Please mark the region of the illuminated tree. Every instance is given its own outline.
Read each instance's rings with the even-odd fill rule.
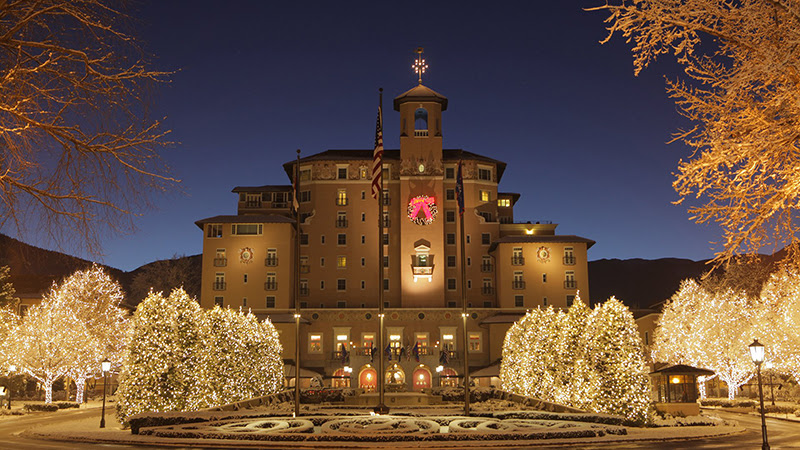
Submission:
[[[176,289],[166,298],[159,292],[151,292],[137,307],[130,324],[130,341],[119,376],[118,401],[118,414],[124,421],[132,415],[145,411],[183,411],[196,410],[206,406],[209,388],[206,375],[203,371],[203,354],[205,350],[202,326],[204,315],[197,302],[189,297],[182,289]]]
[[[76,272],[53,288],[46,301],[56,302],[53,307],[58,308],[65,314],[70,314],[73,319],[80,324],[81,338],[73,350],[68,375],[76,382],[76,402],[82,403],[86,379],[101,376],[101,360],[108,358],[113,366],[119,367],[124,344],[127,312],[118,306],[125,300],[120,284],[115,281],[97,264],[88,269]]]
[[[10,266],[0,266],[0,307],[9,307],[16,309],[19,303],[19,299],[15,297],[16,291],[13,285],[10,281]]]
[[[134,36],[125,29],[130,20],[123,14],[124,2],[113,0],[45,0],[37,2],[11,1],[0,2],[0,49],[3,56],[0,68],[0,132],[4,139],[0,151],[0,227],[11,226],[20,234],[32,231],[29,224],[39,224],[40,236],[58,241],[63,237],[71,237],[96,252],[101,232],[131,229],[133,212],[146,207],[149,191],[162,191],[174,184],[157,153],[165,143],[159,121],[149,119],[146,94],[154,83],[165,81],[168,74],[151,70]]]
[[[554,397],[557,402],[571,405],[578,408],[587,409],[589,405],[591,387],[592,373],[589,365],[590,355],[587,328],[587,324],[592,311],[581,299],[577,294],[564,319],[557,340],[556,354],[563,367],[554,392]]]
[[[207,380],[211,389],[208,400],[209,406],[225,404],[278,392],[283,385],[283,362],[281,356],[282,350],[275,327],[268,320],[260,323],[255,316],[249,313],[245,314],[233,310],[216,307],[206,313],[205,328],[206,339],[203,365],[207,374]]]
[[[648,415],[650,386],[648,372],[643,353],[643,346],[632,313],[622,302],[612,297],[594,309],[587,322],[588,347],[587,349],[589,366],[592,373],[590,392],[590,409],[598,412],[622,415],[631,421],[646,422]]]
[[[718,261],[724,261],[741,252],[756,253],[760,247],[772,244],[776,247],[798,242],[797,208],[800,203],[800,173],[797,169],[797,153],[800,146],[800,104],[797,100],[800,82],[796,61],[800,60],[800,2],[796,0],[638,0],[631,2],[617,2],[590,9],[608,11],[608,33],[604,43],[617,33],[633,44],[634,70],[636,76],[660,55],[672,55],[683,68],[684,80],[667,80],[668,95],[674,98],[680,113],[694,123],[691,129],[679,131],[674,137],[695,150],[690,158],[680,162],[677,177],[673,184],[681,199],[697,199],[705,203],[688,209],[698,223],[717,222],[724,231],[724,249],[717,254]]]
[[[16,360],[16,353],[18,349],[16,341],[18,336],[17,328],[19,325],[20,319],[15,311],[7,307],[0,307],[0,371],[6,370],[10,364],[18,364]]]
[[[715,293],[708,292],[693,281],[684,281],[679,291],[665,304],[663,313],[657,324],[653,347],[653,356],[656,361],[687,364],[713,370],[728,386],[728,398],[733,399],[738,388],[752,377],[754,368],[747,347],[759,333],[756,327],[763,311],[758,301],[748,297],[746,293],[728,289]]]
[[[800,383],[800,274],[797,269],[789,268],[783,268],[774,274],[766,284],[760,297],[764,303],[765,311],[763,315],[761,325],[763,341],[767,355],[773,362],[777,370],[792,374],[796,380]]]

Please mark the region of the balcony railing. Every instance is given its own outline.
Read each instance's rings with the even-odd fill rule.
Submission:
[[[275,256],[268,256],[265,260],[265,266],[273,267],[278,265],[278,258]]]
[[[574,280],[565,280],[564,283],[564,288],[567,289],[575,289],[576,287],[576,281]]]
[[[485,272],[484,273],[493,271],[493,265],[490,263],[482,263],[480,267],[481,267],[481,272]]]
[[[348,204],[348,198],[344,197],[345,198],[339,197],[337,197],[336,200],[336,205],[339,206],[347,206]]]
[[[483,295],[493,295],[495,291],[493,286],[483,286],[481,289],[482,296]]]
[[[310,265],[308,264],[301,264],[300,267],[300,273],[305,274],[309,273],[310,271]]]
[[[417,137],[426,137],[430,134],[429,133],[427,129],[423,130],[419,130],[415,129],[414,132],[414,136]]]
[[[265,290],[269,291],[273,291],[277,290],[277,286],[278,284],[276,280],[274,281],[266,281],[264,285]]]
[[[525,289],[525,281],[519,280],[513,280],[512,283],[512,289],[518,290],[523,289]]]
[[[213,263],[214,266],[217,267],[225,267],[227,264],[227,258],[223,258],[217,257],[218,258],[214,258]]]
[[[308,297],[309,295],[309,290],[308,286],[300,286],[299,291],[299,295],[302,297]]]
[[[428,276],[432,275],[433,267],[427,266],[412,266],[412,269],[413,275],[422,276]]]
[[[260,201],[246,201],[245,203],[245,207],[250,208],[261,208],[262,206],[262,202]]]
[[[388,196],[384,196],[383,199],[383,204],[384,206],[388,206],[391,205],[391,198]]]
[[[288,206],[288,202],[282,201],[278,202],[272,202],[272,208],[287,208]]]
[[[387,228],[391,226],[391,222],[389,218],[384,218],[383,221],[383,225],[386,229]]]
[[[217,281],[213,283],[212,288],[215,291],[222,291],[226,290],[226,284],[228,283],[224,282]]]
[[[575,265],[576,261],[574,256],[564,256],[563,259],[563,264],[566,265]]]
[[[512,265],[517,266],[523,265],[525,264],[525,260],[523,256],[512,256],[511,261]]]
[[[344,218],[337,218],[335,224],[336,228],[347,228],[348,226],[348,220]]]

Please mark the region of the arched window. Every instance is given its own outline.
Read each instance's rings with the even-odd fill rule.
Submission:
[[[414,113],[415,127],[415,136],[428,136],[428,113],[426,109],[422,108],[418,108]]]
[[[457,387],[458,385],[458,377],[457,373],[454,369],[450,368],[444,368],[440,374],[440,386]]]
[[[413,391],[420,391],[423,389],[431,388],[431,372],[425,367],[421,366],[414,370],[412,378],[413,378]]]
[[[331,387],[336,388],[345,388],[350,387],[350,377],[348,373],[343,369],[337,369],[333,374],[331,381]]]
[[[374,392],[377,388],[377,373],[375,369],[369,366],[364,366],[359,372],[359,388],[363,389],[367,392]]]

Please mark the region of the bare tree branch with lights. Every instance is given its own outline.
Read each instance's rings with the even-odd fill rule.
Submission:
[[[159,152],[167,143],[160,121],[149,118],[147,93],[154,84],[167,81],[169,73],[150,70],[146,55],[132,35],[125,32],[129,19],[124,13],[125,2],[113,0],[44,0],[35,2],[17,1],[0,1],[0,117],[0,229],[14,229],[20,236],[34,232],[59,244],[70,242],[85,245],[89,252],[98,254],[100,237],[106,232],[125,232],[133,229],[133,217],[148,206],[149,193],[168,190],[176,183],[159,157]]]
[[[755,253],[762,248],[776,248],[798,243],[798,225],[796,216],[800,203],[800,105],[797,94],[800,90],[800,1],[796,0],[641,0],[600,6],[588,10],[608,12],[608,34],[603,43],[617,33],[633,45],[634,71],[637,75],[660,56],[671,54],[684,69],[684,79],[667,80],[667,92],[675,101],[680,113],[694,123],[690,129],[678,130],[673,141],[682,141],[694,150],[689,158],[681,161],[673,185],[680,197],[678,202],[699,203],[689,207],[691,218],[699,223],[717,223],[724,232],[723,247],[714,257],[718,265],[741,253]],[[789,258],[800,259],[793,245]]]

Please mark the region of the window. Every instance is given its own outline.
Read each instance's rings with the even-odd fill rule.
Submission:
[[[447,233],[446,236],[446,244],[449,245],[455,245],[455,233]]]
[[[466,235],[466,244],[470,244],[471,242],[471,235],[467,234],[469,235]]]
[[[265,285],[265,290],[272,291],[277,290],[277,274],[273,272],[268,272],[270,273],[267,273]]]
[[[245,207],[262,207],[262,195],[257,193],[247,193],[246,196]]]
[[[361,280],[361,289],[364,290],[366,286],[366,284],[364,280]]]
[[[454,255],[448,255],[447,258],[447,267],[456,267],[456,256]]]
[[[242,301],[242,305],[243,307],[247,307],[247,299],[245,296]]]
[[[492,177],[491,175],[492,175],[491,169],[483,168],[478,168],[478,176],[479,180],[482,180],[491,181]]]
[[[361,260],[361,266],[364,267],[365,267],[365,265],[366,261],[364,257],[362,257]]]
[[[482,332],[468,332],[468,337],[469,353],[477,353],[482,352]]]
[[[347,179],[348,175],[348,169],[345,167],[340,167],[338,168],[337,169],[337,179]]]
[[[345,291],[346,289],[346,279],[337,279],[337,291]]]
[[[225,274],[223,273],[215,273],[215,280],[213,284],[213,290],[218,291],[224,290],[226,289],[226,285]]]
[[[320,290],[324,290],[325,288],[325,284],[324,280],[321,280],[320,283]]]
[[[467,266],[471,266],[471,257],[467,257],[466,260],[466,264]]]
[[[388,291],[389,289],[390,283],[389,285],[389,280],[390,279],[387,278],[383,279],[383,289],[384,291]],[[388,307],[388,302],[385,302],[385,307]]]
[[[339,228],[346,228],[348,225],[346,212],[342,211],[338,211],[337,214],[336,223],[336,227]]]
[[[207,227],[207,237],[212,238],[221,238],[222,236],[222,224],[208,224]]]
[[[548,274],[544,273],[542,275],[542,282],[545,283],[547,282],[547,275]]]
[[[389,245],[389,234],[385,233],[384,232],[382,241],[383,245]]]
[[[390,205],[391,203],[390,193],[389,189],[384,189],[383,192],[383,198],[382,196],[383,201],[383,205]]]
[[[645,331],[644,336],[644,341],[645,345],[649,345],[649,331]]]
[[[361,221],[364,222],[365,222],[366,216],[365,212],[364,214],[363,212],[361,215]]]
[[[300,213],[300,221],[301,223],[305,223],[307,221],[305,220],[309,218],[314,214],[307,212],[303,213]]]
[[[267,251],[267,255],[265,261],[265,265],[268,266],[277,266],[278,262],[277,253],[277,249],[275,248],[268,248]]]
[[[324,267],[325,263],[325,259],[326,258],[322,257],[320,259],[320,266],[323,267]]]
[[[308,302],[304,301],[301,301],[300,304],[300,308],[308,308]]]
[[[564,250],[564,256],[563,261],[564,265],[573,265],[575,264],[575,260],[574,251],[573,247],[565,247]]]
[[[366,167],[360,167],[359,170],[359,177],[362,179],[367,179],[368,177],[368,168]],[[363,191],[362,193],[362,200],[363,198]]]
[[[338,189],[337,191],[336,204],[338,206],[346,206],[348,203],[348,201],[346,189]]]
[[[514,306],[517,307],[523,307],[524,305],[524,296],[522,295],[515,295],[514,298]]]
[[[365,235],[361,235],[361,244],[365,244]]]
[[[483,278],[482,281],[482,294],[487,295],[492,295],[494,292],[492,280],[491,278]]]
[[[548,306],[548,301],[547,297],[544,297],[543,300],[543,306]]]
[[[485,222],[493,222],[493,217],[492,213],[488,212],[479,212],[479,215],[483,218]]]
[[[484,272],[492,272],[493,268],[492,265],[491,256],[484,256],[482,257],[481,266],[481,271]]]
[[[318,354],[322,353],[323,337],[322,333],[309,333],[309,340],[308,353],[313,353]]]
[[[232,227],[232,235],[261,235],[263,230],[263,224],[234,224]]]
[[[498,199],[497,202],[498,207],[510,207],[511,205],[511,203],[510,199],[503,198],[505,199]]]
[[[446,169],[445,167],[445,178],[448,179],[454,179],[455,177],[455,168],[451,167],[447,167]]]
[[[302,245],[306,245],[306,247],[309,243],[309,235],[306,233],[301,233],[300,236],[300,244]]]
[[[467,289],[471,289],[472,287],[472,285],[471,280],[467,280]]]
[[[340,256],[337,256],[337,268],[346,268],[346,256],[342,255],[338,255]]]
[[[522,247],[514,247],[512,250],[512,265],[524,265],[524,260]]]
[[[321,235],[320,238],[320,243],[324,245],[326,241],[325,235]]]
[[[337,245],[341,246],[345,246],[347,242],[346,238],[346,234],[338,234],[337,237]]]
[[[481,236],[481,244],[484,245],[490,245],[491,243],[491,237],[490,233],[482,233]]]
[[[576,286],[574,271],[566,271],[565,274],[565,280],[564,285],[565,289],[574,289]]]
[[[448,278],[447,281],[447,289],[452,291],[456,290],[456,279],[454,278]]]
[[[480,197],[479,197],[481,202],[487,202],[491,201],[490,195],[490,191],[486,190],[480,190]]]
[[[248,274],[243,274],[243,283],[246,284],[248,280]]]
[[[305,191],[301,191],[299,194],[299,199],[298,199],[300,203],[306,203],[311,201],[311,193],[310,189]]]
[[[446,200],[455,200],[455,190],[453,189],[446,189]]]
[[[217,248],[216,250],[215,257],[213,263],[215,267],[224,267],[227,265],[226,250],[223,248]]]
[[[273,296],[267,296],[266,299],[266,308],[275,308],[275,302],[276,298]]]
[[[455,221],[455,210],[446,210],[445,212],[446,218],[446,222],[449,223],[454,223]]]
[[[525,283],[523,277],[523,272],[521,271],[514,271],[513,274],[512,288],[515,289],[525,289]]]
[[[384,268],[388,268],[389,266],[389,256],[385,255],[383,257],[383,266]]]
[[[302,296],[308,296],[309,294],[308,280],[306,279],[300,279],[299,288],[299,295]]]
[[[390,213],[388,212],[383,212],[382,216],[383,224],[384,227],[390,227],[391,222],[390,221]]]
[[[346,308],[346,301],[345,301],[339,300],[341,301],[337,301],[337,308]]]
[[[220,296],[216,296],[215,298],[214,296],[214,305],[219,307],[223,307],[224,305],[224,298]]]
[[[308,169],[300,169],[299,175],[300,181],[310,181],[312,177],[311,176],[311,170],[310,168]]]
[[[361,193],[361,200],[365,200],[366,196],[366,192],[362,190]]]
[[[567,295],[566,298],[567,307],[571,307],[574,301],[575,297],[575,295]]]
[[[484,301],[483,306],[485,308],[493,308],[493,303],[490,301]]]

